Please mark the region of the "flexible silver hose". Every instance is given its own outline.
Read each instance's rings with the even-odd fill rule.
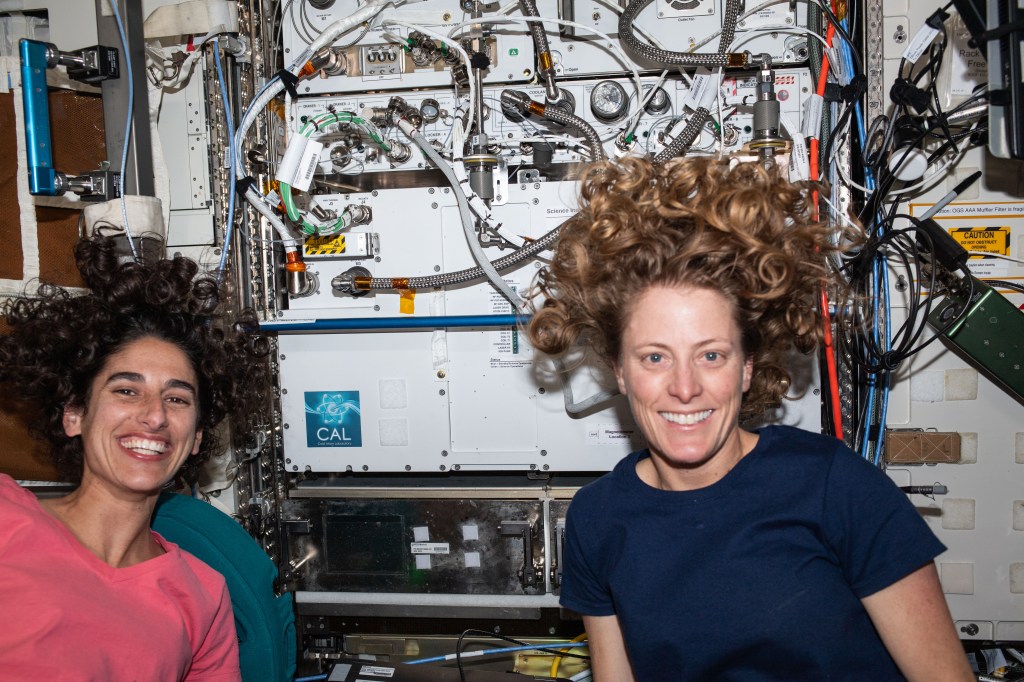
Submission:
[[[551,50],[542,23],[538,21],[527,21],[527,25],[531,34],[536,51],[541,61],[540,65],[545,87],[545,97],[548,102],[554,102],[560,99],[561,94],[555,82],[555,72],[551,63]],[[525,16],[540,17],[535,0],[519,0],[520,9]]]
[[[468,245],[479,267],[471,269],[480,273],[475,279],[483,275],[507,298],[516,310],[524,309],[525,303],[500,276],[494,266],[486,257],[474,231],[473,218],[469,203],[454,171],[423,135],[404,119],[399,122],[399,126],[403,131],[444,175],[451,185],[455,196]],[[443,274],[424,278],[408,278],[408,288],[417,289],[450,285],[449,275]],[[394,278],[371,278],[370,289],[394,289]]]
[[[585,138],[590,151],[592,161],[600,161],[606,158],[601,144],[600,137],[592,126],[585,120],[567,112],[558,106],[544,106],[544,117],[549,120],[578,130]]]
[[[684,155],[697,138],[710,116],[709,110],[700,106],[691,116],[683,130],[660,152],[653,159],[653,164],[660,165],[680,155]]]
[[[552,247],[558,236],[562,226],[561,224],[535,241],[530,242],[521,248],[508,255],[491,262],[490,265],[496,270],[501,271],[523,262]],[[483,268],[475,267],[459,271],[429,276],[408,278],[408,287],[412,289],[420,289],[450,286],[478,280],[485,276]],[[372,278],[369,285],[370,289],[377,290],[392,289],[394,281],[392,278]]]
[[[727,52],[733,40],[740,9],[740,0],[727,0],[718,53],[701,53],[675,52],[659,48],[639,40],[633,32],[633,24],[640,12],[654,1],[652,0],[633,0],[620,16],[618,27],[620,39],[637,54],[650,61],[663,66],[741,66],[746,63],[746,59],[733,56]]]

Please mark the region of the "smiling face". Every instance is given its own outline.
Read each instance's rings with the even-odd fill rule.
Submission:
[[[628,397],[634,418],[648,441],[652,458],[642,461],[638,472],[644,481],[657,487],[680,490],[706,487],[723,477],[749,450],[757,437],[740,429],[738,423],[743,394],[749,389],[753,363],[742,348],[741,334],[732,303],[720,293],[705,288],[651,286],[638,299],[627,320],[615,369],[620,391]]]
[[[171,479],[188,457],[198,452],[201,439],[198,423],[197,377],[190,361],[177,345],[152,337],[144,337],[129,343],[108,357],[105,364],[93,379],[85,408],[67,407],[62,421],[67,436],[81,436],[84,463],[82,487],[100,485],[118,494],[154,495]]]

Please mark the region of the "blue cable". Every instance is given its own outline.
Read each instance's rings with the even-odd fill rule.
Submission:
[[[476,651],[461,654],[461,658],[474,657],[512,652],[545,649],[562,649],[582,647],[588,646],[588,642],[567,642],[565,643],[526,645],[485,650]],[[405,662],[406,665],[416,665],[425,663],[440,662],[454,660],[456,656],[455,654],[447,654],[449,655],[438,656]]]
[[[566,642],[565,643],[526,645],[477,651],[460,655],[463,658],[487,655],[544,649],[564,649],[588,646],[588,642]],[[454,660],[456,653],[404,662],[404,665],[413,665]],[[293,682],[313,682],[327,679],[328,674],[322,674],[307,677],[295,678]]]
[[[878,312],[879,303],[884,312],[884,335],[882,339],[878,338],[879,330],[876,314],[872,331],[876,345],[882,347],[884,352],[891,350],[891,305],[888,273],[884,257],[879,253],[873,270],[874,292],[872,301],[875,307],[872,312]],[[890,389],[888,373],[872,375],[872,379],[867,400],[868,408],[865,421],[869,426],[875,419],[875,390],[881,391],[881,405],[878,411],[877,420],[883,432],[887,419],[887,412]],[[882,431],[878,434],[872,455],[868,456],[869,431],[865,431],[860,449],[861,455],[866,459],[871,459],[877,467],[881,462],[884,440]],[[858,137],[862,149],[866,149],[866,136],[865,123],[860,102],[854,102],[854,120],[856,121]],[[840,53],[848,69],[852,74],[854,66],[850,46],[843,41],[840,45]],[[872,192],[877,188],[870,168],[864,168],[865,187]],[[840,23],[849,31],[849,19],[845,19]],[[879,211],[878,219],[881,226],[882,215]],[[879,383],[878,378],[884,379]]]
[[[222,66],[218,36],[214,41],[214,56],[217,75],[227,123],[227,132],[229,152],[228,167],[228,189],[229,197],[227,223],[222,251],[216,277],[218,284],[222,281],[225,268],[233,237],[235,202],[234,182],[235,178],[235,145],[234,141],[235,133],[233,118],[227,93],[226,82]]]
[[[124,187],[129,145],[131,137],[134,102],[133,74],[127,39],[118,7],[118,0],[111,0],[111,4],[121,41],[127,74],[128,92],[128,104],[121,163],[121,170],[118,182],[118,188],[121,201],[122,217],[126,236],[134,259],[138,261],[138,254],[129,228]]]

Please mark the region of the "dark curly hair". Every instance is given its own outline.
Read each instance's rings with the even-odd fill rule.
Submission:
[[[810,184],[791,184],[776,170],[767,170],[757,163],[738,163],[704,157],[682,158],[659,167],[645,159],[630,157],[593,165],[582,175],[580,212],[562,227],[552,263],[539,274],[536,295],[545,299],[527,326],[533,346],[557,357],[582,341],[613,366],[620,355],[621,339],[632,307],[642,292],[655,285],[700,287],[717,291],[731,301],[741,333],[744,352],[754,360],[751,387],[742,401],[741,420],[759,417],[780,404],[791,382],[784,358],[794,348],[809,353],[822,334],[817,298],[827,274],[826,258],[837,251],[832,229],[814,219]]]
[[[108,238],[82,239],[75,248],[76,262],[90,293],[76,296],[57,286],[42,285],[38,296],[8,300],[0,308],[9,328],[0,338],[0,384],[4,384],[5,401],[14,403],[27,418],[30,434],[48,443],[50,461],[67,481],[80,482],[83,469],[82,438],[66,436],[62,418],[66,407],[86,407],[92,382],[110,356],[139,338],[154,337],[177,345],[189,359],[198,379],[198,428],[204,431],[198,454],[187,459],[180,474],[193,480],[204,461],[223,450],[215,427],[228,415],[251,415],[265,398],[269,380],[267,339],[245,332],[255,327],[255,317],[244,315],[230,325],[217,312],[221,291],[212,276],[197,276],[198,264],[186,258],[120,263],[115,242]]]

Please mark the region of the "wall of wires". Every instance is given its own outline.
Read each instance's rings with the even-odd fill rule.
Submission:
[[[993,363],[992,358],[1020,356],[1014,340],[1024,292],[1018,167],[987,153],[989,81],[984,47],[973,43],[967,27],[950,4],[928,3],[898,6],[869,1],[852,25],[864,27],[866,73],[881,73],[883,78],[866,83],[867,97],[856,105],[839,106],[832,164],[837,184],[851,197],[868,238],[864,251],[845,265],[853,292],[870,305],[839,341],[839,356],[847,366],[849,389],[840,388],[843,425],[854,429],[846,436],[865,457],[881,466],[908,492],[949,550],[937,559],[943,586],[962,639],[1012,641],[1024,635],[1019,615],[1024,589],[1024,557],[1016,540],[1024,525],[1019,491],[1012,483],[1024,461],[1020,431],[1024,408],[1013,365]],[[990,305],[984,318],[974,317],[969,306],[949,302],[975,300],[991,293],[1003,308],[998,316]],[[976,344],[955,341],[962,328],[983,329]]]

